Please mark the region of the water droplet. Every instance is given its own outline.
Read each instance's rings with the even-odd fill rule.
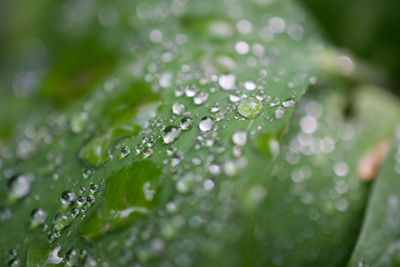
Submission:
[[[316,119],[314,117],[310,116],[306,116],[302,118],[301,118],[300,122],[300,126],[301,130],[305,133],[310,134],[314,133],[317,129],[318,127],[318,123]]]
[[[212,164],[208,167],[208,171],[212,174],[215,175],[219,175],[221,171],[220,168],[220,166],[216,164]]]
[[[230,94],[229,97],[230,102],[235,103],[239,101],[240,101],[240,96],[232,94]]]
[[[47,214],[43,209],[39,208],[35,209],[31,212],[31,222],[32,226],[36,226],[39,225],[44,224],[47,218]]]
[[[344,162],[339,162],[334,165],[334,168],[333,168],[336,175],[342,177],[346,176],[348,172],[348,165]]]
[[[285,115],[286,112],[285,112],[284,108],[280,107],[278,107],[275,111],[275,118],[278,119],[282,119]]]
[[[172,112],[177,115],[182,115],[186,110],[186,106],[185,108],[184,104],[177,102],[175,102],[172,106]]]
[[[215,103],[211,108],[211,112],[215,113],[219,111],[220,111],[220,107],[219,103]]]
[[[98,192],[99,188],[98,184],[92,183],[91,183],[89,187],[91,192],[94,193]]]
[[[149,158],[153,153],[154,152],[152,148],[148,148],[144,153],[144,158]]]
[[[282,102],[282,106],[286,108],[294,106],[295,102],[296,101],[292,99],[288,99]]]
[[[235,48],[236,52],[242,55],[246,54],[248,53],[250,48],[249,49],[249,45],[246,42],[242,41],[240,41],[236,43]]]
[[[77,204],[80,206],[84,206],[82,205],[86,204],[86,197],[84,196],[79,196],[77,199]]]
[[[149,36],[150,40],[155,43],[161,43],[163,39],[163,35],[161,31],[157,29],[153,29],[150,33]]]
[[[247,20],[240,20],[236,25],[238,31],[242,34],[249,34],[252,30],[252,24]]]
[[[25,175],[20,175],[13,178],[9,181],[8,185],[9,191],[9,195],[11,199],[19,199],[25,196],[30,192],[31,184],[33,177],[32,175],[27,174]]]
[[[210,117],[203,117],[200,122],[199,124],[199,128],[201,132],[207,132],[211,130],[214,124],[214,120]]]
[[[231,90],[235,88],[236,78],[233,74],[224,74],[219,77],[218,83],[222,89],[227,90]]]
[[[256,84],[252,81],[246,81],[244,84],[245,89],[249,91],[252,91],[256,89]]]
[[[286,25],[285,21],[282,18],[278,17],[272,17],[269,21],[269,25],[270,27],[274,33],[283,33],[281,32],[285,31]]]
[[[181,131],[181,129],[176,126],[167,126],[163,132],[162,137],[162,138],[165,144],[170,144],[174,142],[179,138]]]
[[[280,101],[278,97],[274,97],[270,103],[270,107],[274,107],[280,104]]]
[[[254,98],[246,98],[239,103],[238,110],[239,114],[246,118],[253,119],[257,117],[263,109],[262,103],[258,100]]]
[[[67,205],[68,205],[72,204],[75,200],[75,194],[71,191],[64,191],[61,195],[60,199],[62,203],[62,204]]]
[[[65,264],[68,267],[77,266],[78,263],[80,258],[79,251],[75,249],[70,249],[67,253],[65,259],[66,257]]]
[[[185,117],[181,119],[180,124],[181,129],[185,131],[188,130],[190,130],[193,126],[193,122],[192,118],[189,117]]]
[[[199,92],[194,98],[193,100],[196,105],[199,105],[203,104],[207,101],[209,94],[205,92]]]
[[[80,112],[82,113],[75,114],[71,117],[70,122],[71,131],[77,134],[82,132],[86,123],[88,119],[88,113],[86,112]]]
[[[214,182],[210,179],[206,179],[208,180],[204,181],[203,186],[205,190],[209,191],[213,189],[214,187]]]
[[[247,141],[247,136],[248,138],[247,131],[242,130],[238,130],[233,134],[232,139],[233,143],[238,146],[242,146],[246,145]]]
[[[125,157],[129,155],[130,153],[130,148],[127,146],[122,146],[120,150],[121,154],[120,152],[121,157]]]
[[[61,213],[60,213],[56,215],[54,221],[54,230],[59,231],[63,229],[69,225],[70,224],[70,220],[65,214]]]
[[[197,91],[197,89],[193,86],[189,86],[185,88],[185,95],[188,97],[194,97]]]

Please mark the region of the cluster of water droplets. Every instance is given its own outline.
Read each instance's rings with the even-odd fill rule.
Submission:
[[[228,40],[229,49],[217,44],[207,47],[198,67],[189,63],[199,61],[192,53],[193,49],[203,48],[203,43],[194,47],[194,42],[202,40],[180,28],[171,28],[162,22],[167,19],[179,21],[180,14],[191,5],[183,1],[172,1],[171,7],[166,8],[165,3],[159,2],[153,6],[143,1],[137,5],[131,27],[142,24],[147,46],[153,47],[145,52],[140,60],[133,60],[128,73],[138,79],[142,77],[163,100],[140,124],[141,130],[134,136],[112,139],[112,132],[107,132],[101,136],[111,148],[94,143],[96,158],[105,148],[109,154],[104,167],[129,164],[134,161],[151,160],[162,166],[162,173],[156,182],[172,181],[175,194],[171,196],[167,204],[148,214],[147,224],[133,223],[127,227],[128,237],[120,244],[108,244],[108,249],[112,250],[114,245],[129,250],[120,260],[126,263],[145,263],[154,257],[173,251],[175,246],[181,250],[169,265],[186,266],[193,263],[192,253],[196,252],[197,238],[181,240],[176,238],[184,227],[194,229],[193,235],[199,232],[214,236],[213,245],[205,249],[209,252],[216,253],[221,250],[218,241],[233,214],[237,214],[238,198],[242,192],[246,197],[245,203],[258,203],[267,196],[267,189],[262,185],[253,185],[247,195],[241,191],[246,182],[234,177],[249,164],[245,152],[269,126],[268,122],[274,122],[288,118],[296,103],[296,87],[304,87],[308,78],[306,71],[296,69],[295,77],[279,67],[280,39],[286,38],[296,41],[304,39],[304,31],[301,25],[278,16],[267,16],[265,20],[254,21],[244,15],[240,4],[229,8],[229,20],[213,20],[207,22],[206,31],[217,39]],[[102,119],[102,112],[108,105],[108,99],[123,92],[123,78],[115,77],[106,81],[79,110],[75,110],[71,114],[49,117],[47,127],[27,127],[16,152],[2,152],[2,158],[14,153],[20,158],[27,159],[43,144],[54,145],[57,149],[47,155],[49,173],[53,173],[51,183],[58,184],[71,182],[71,186],[62,190],[56,202],[59,206],[56,215],[39,206],[29,212],[31,226],[44,232],[54,248],[53,259],[57,260],[61,252],[63,262],[68,266],[75,266],[84,258],[84,263],[89,266],[98,265],[97,261],[86,249],[65,248],[61,250],[55,245],[62,236],[71,234],[72,225],[84,220],[89,209],[101,195],[104,189],[95,173],[89,168],[84,171],[82,177],[66,180],[65,174],[58,174],[57,170],[69,161],[61,156],[68,148],[70,140],[59,136],[72,134],[83,143],[92,137],[100,127],[94,122]],[[7,193],[10,199],[17,201],[28,197],[33,183],[42,177],[27,173],[18,175],[12,174],[7,179]],[[294,149],[288,157],[292,164],[311,145],[310,137],[318,128],[317,115],[313,113],[300,122],[303,134],[294,145]],[[97,13],[98,23],[106,29],[111,29],[121,21],[121,15],[113,5],[100,7]],[[334,141],[327,136],[318,141],[319,150],[328,153],[334,149]],[[311,178],[310,169],[297,169],[294,180],[298,182]],[[5,207],[0,210],[0,220],[9,220],[12,216],[11,208]],[[76,13],[83,14],[85,9],[72,5],[64,8],[69,15]],[[66,32],[76,30],[73,19],[62,22]],[[310,194],[303,194],[302,203],[312,203]],[[143,190],[154,196],[151,185],[146,183]],[[239,236],[234,229],[228,229],[233,240]],[[343,175],[343,166],[339,165],[333,171]],[[138,43],[128,49],[130,53],[142,45]],[[148,23],[151,18],[159,18],[161,23]],[[154,117],[155,111],[159,107],[159,116]],[[242,74],[242,66],[250,71]],[[86,160],[90,156],[81,156],[80,160]],[[124,131],[130,125],[123,125]],[[218,52],[225,48],[223,55]],[[271,145],[280,146],[276,141]],[[145,103],[139,103],[143,109]],[[139,121],[136,116],[132,121]]]

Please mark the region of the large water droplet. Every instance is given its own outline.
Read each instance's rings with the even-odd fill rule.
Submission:
[[[162,137],[162,138],[165,144],[170,144],[174,142],[179,138],[181,131],[181,129],[176,126],[167,126],[163,132]]]
[[[199,124],[199,128],[201,132],[207,132],[211,130],[214,124],[214,120],[210,117],[203,117],[200,122]]]
[[[238,110],[239,114],[247,118],[252,119],[256,118],[261,112],[263,109],[262,103],[258,100],[254,98],[246,98],[239,103]]]

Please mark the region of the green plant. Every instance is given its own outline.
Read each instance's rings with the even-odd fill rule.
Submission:
[[[396,236],[397,228],[398,191],[395,186],[399,171],[399,123],[400,106],[397,98],[381,88],[389,78],[383,73],[349,55],[332,48],[321,35],[319,29],[303,7],[293,1],[137,1],[121,1],[114,3],[69,1],[56,4],[43,0],[39,15],[18,9],[31,15],[29,27],[41,40],[19,41],[17,17],[15,34],[3,51],[18,51],[3,60],[3,77],[13,77],[14,98],[8,90],[3,90],[0,103],[11,110],[0,115],[2,127],[0,198],[0,261],[11,265],[44,266],[219,266],[365,266],[388,266],[398,264]],[[14,44],[26,43],[29,49],[15,49]],[[369,180],[378,175],[372,194]],[[380,170],[389,142],[392,148]],[[31,58],[41,66],[31,67],[28,62]],[[55,21],[56,30],[46,24]],[[365,205],[371,193],[370,206]],[[364,213],[367,219],[361,229]],[[49,60],[35,59],[41,55]],[[382,216],[389,218],[382,224]]]

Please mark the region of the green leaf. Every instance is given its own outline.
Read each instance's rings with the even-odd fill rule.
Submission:
[[[399,247],[398,239],[400,234],[398,225],[400,221],[399,212],[399,194],[398,190],[399,186],[400,166],[400,130],[398,127],[396,135],[391,144],[392,149],[386,158],[373,189],[367,210],[361,233],[349,264],[351,266],[398,266],[400,262],[398,255]]]
[[[294,110],[308,87],[317,81],[315,75],[320,67],[313,57],[325,47],[317,30],[303,9],[293,1],[242,1],[238,4],[209,0],[185,2],[174,1],[169,5],[162,1],[123,1],[113,4],[96,3],[89,7],[81,23],[73,24],[68,11],[60,13],[59,24],[66,26],[57,33],[63,37],[49,42],[50,46],[66,42],[55,57],[55,69],[48,69],[46,79],[38,85],[38,97],[48,96],[67,106],[48,113],[38,108],[36,116],[43,119],[20,123],[20,133],[1,153],[0,208],[0,231],[4,234],[0,240],[0,263],[17,262],[34,266],[51,264],[49,252],[68,266],[104,264],[122,266],[135,264],[155,266],[230,266],[322,264],[333,254],[331,266],[343,266],[351,252],[359,225],[367,189],[356,177],[354,166],[366,147],[383,138],[391,131],[397,102],[377,111],[373,101],[378,99],[375,89],[358,91],[351,103],[356,114],[353,119],[346,118],[348,87],[332,83],[316,87],[322,92],[310,94],[298,107],[298,113],[287,127]],[[76,61],[61,55],[71,41],[77,47],[95,34],[94,50]],[[92,70],[95,75],[82,83],[75,83],[80,68]],[[297,164],[310,168],[313,177],[300,184],[296,172],[308,173]],[[64,81],[73,94],[58,91],[57,83]],[[79,89],[92,93],[85,98],[76,100]],[[60,10],[82,10],[78,2],[69,9],[61,4]],[[379,119],[379,127],[368,127]],[[299,161],[293,162],[292,154],[297,154]],[[318,152],[309,142],[320,145]],[[321,90],[328,87],[339,91]]]

